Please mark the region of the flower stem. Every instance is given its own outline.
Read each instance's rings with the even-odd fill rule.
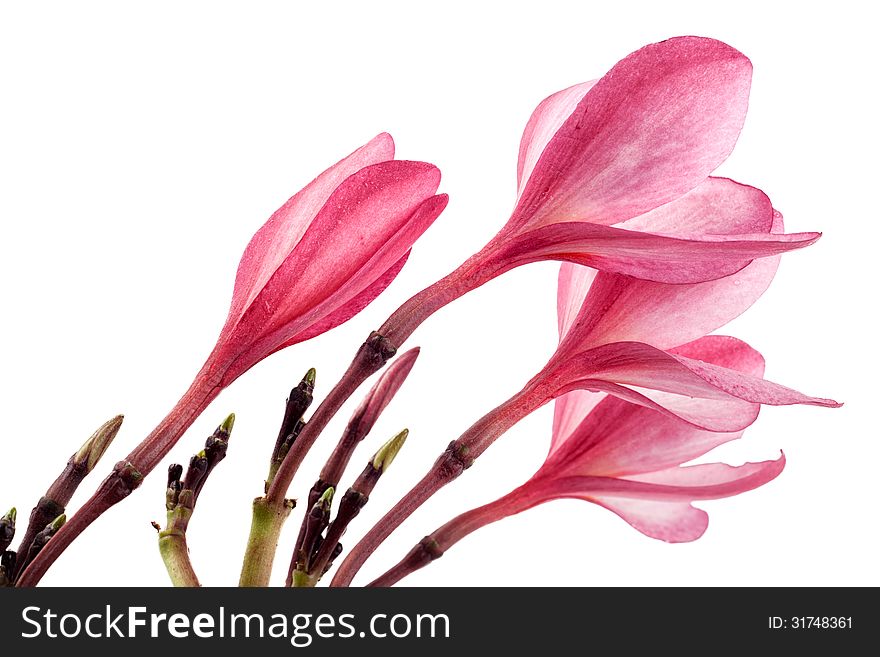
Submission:
[[[274,557],[281,531],[285,522],[295,505],[294,500],[285,500],[280,507],[263,497],[258,497],[253,501],[252,522],[239,583],[240,587],[263,587],[268,586],[271,574]]]
[[[300,432],[281,465],[278,469],[265,497],[266,502],[274,506],[279,512],[285,503],[285,496],[292,480],[307,453],[326,426],[342,405],[367,378],[381,368],[396,352],[396,348],[375,331],[363,344],[343,377],[318,407]]]
[[[440,557],[454,545],[471,533],[487,525],[530,508],[537,503],[529,498],[527,485],[523,485],[498,500],[463,513],[448,522],[431,534],[422,539],[400,562],[369,584],[368,587],[389,587],[395,584],[411,573],[429,564]]]
[[[363,564],[376,549],[395,529],[436,492],[456,478],[499,437],[521,419],[551,399],[544,386],[536,384],[538,379],[534,379],[525,388],[479,420],[458,439],[451,443],[425,476],[371,529],[352,550],[340,566],[330,586],[348,586]]]
[[[478,253],[472,256],[451,273],[418,293],[405,302],[384,322],[378,332],[399,349],[407,338],[429,317],[438,310],[467,293],[483,285],[509,268],[492,257],[494,239]]]
[[[159,549],[173,586],[178,587],[201,587],[190,560],[186,537],[186,529],[193,510],[181,505],[168,514],[167,528],[159,533]]]

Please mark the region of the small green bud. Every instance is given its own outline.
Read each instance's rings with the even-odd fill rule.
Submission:
[[[405,443],[409,433],[408,429],[404,429],[384,444],[376,453],[372,461],[373,468],[378,471],[384,473],[390,466],[397,454]]]
[[[85,465],[86,472],[91,472],[102,457],[120,430],[124,417],[125,416],[119,415],[101,425],[95,432],[82,446],[74,455],[73,460],[76,465]]]

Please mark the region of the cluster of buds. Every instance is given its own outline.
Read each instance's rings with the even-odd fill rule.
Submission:
[[[0,570],[0,586],[10,586],[15,584],[19,577],[67,521],[66,508],[80,484],[96,466],[108,449],[121,428],[123,416],[119,415],[101,425],[68,460],[64,468],[32,509],[27,526],[16,551],[7,550],[15,536],[16,508],[11,509],[0,521],[0,552],[2,559]]]
[[[186,534],[196,503],[208,477],[217,465],[225,458],[231,433],[236,415],[230,414],[207,439],[203,450],[191,457],[186,473],[180,464],[169,465],[166,492],[166,526],[162,530],[156,522],[152,524],[159,533],[159,548],[172,582],[179,586],[199,586],[198,580],[190,562]]]
[[[388,469],[407,439],[408,430],[404,429],[388,441],[373,455],[362,472],[342,497],[335,519],[330,523],[331,508],[335,490],[332,486],[327,487],[311,507],[304,520],[302,536],[299,549],[295,552],[288,575],[287,586],[313,587],[330,568],[343,550],[340,540],[350,524],[369,500],[370,495],[381,477]]]

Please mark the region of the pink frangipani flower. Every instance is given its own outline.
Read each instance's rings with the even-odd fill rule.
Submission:
[[[429,163],[394,160],[394,146],[391,136],[384,132],[327,170],[289,200],[257,231],[245,250],[238,269],[229,314],[215,346],[190,389],[164,422],[174,428],[165,432],[162,425],[128,457],[142,474],[153,468],[190,423],[220,391],[262,359],[276,351],[319,335],[351,318],[378,296],[400,272],[414,243],[446,207],[447,195],[435,195],[441,172]]]
[[[495,501],[459,515],[422,540],[400,563],[374,582],[374,586],[390,586],[411,572],[428,564],[466,536],[484,526],[552,500],[568,498],[587,500],[611,510],[640,532],[650,537],[673,543],[697,540],[705,531],[709,521],[706,512],[693,506],[692,501],[730,497],[756,488],[774,479],[784,468],[785,458],[735,466],[719,463],[683,465],[722,444],[739,438],[743,432],[724,433],[704,431],[617,398],[576,390],[556,401],[552,446],[547,459],[527,482]],[[759,377],[762,369],[756,362],[750,373]]]
[[[563,262],[560,269],[558,293],[559,346],[543,368],[518,394],[499,408],[513,407],[498,413],[499,429],[474,435],[467,443],[469,457],[476,458],[503,431],[537,407],[572,390],[602,391],[706,430],[725,432],[742,430],[756,419],[761,404],[776,405],[805,404],[836,407],[837,401],[810,396],[762,379],[763,363],[759,353],[735,337],[706,336],[741,314],[765,292],[777,270],[779,256],[757,259],[738,272],[717,280],[688,284],[658,283]],[[687,222],[694,229],[722,235],[739,228],[741,214],[724,218],[688,217]],[[782,216],[766,202],[762,220],[756,215],[747,218],[755,230],[772,234],[782,232]],[[762,363],[759,374],[754,364]]]
[[[334,585],[347,585],[367,557],[408,515],[440,488],[453,480],[513,425],[548,402],[577,390],[605,393],[662,419],[685,427],[684,431],[725,435],[740,432],[755,420],[762,405],[807,404],[836,407],[838,402],[806,395],[763,379],[763,360],[759,353],[737,338],[705,335],[740,315],[758,299],[774,277],[779,257],[757,259],[736,273],[717,280],[688,284],[658,283],[616,273],[600,272],[572,263],[564,263],[560,270],[558,297],[559,345],[545,366],[517,393],[476,422],[446,449],[429,473],[374,527],[346,558],[334,579]],[[691,229],[724,235],[737,230],[747,221],[756,233],[777,234],[782,231],[782,216],[765,200],[760,216],[687,214],[685,222]],[[557,416],[554,436],[567,435],[574,428],[561,426],[572,416]],[[581,399],[601,400],[602,395],[591,394]]]
[[[117,466],[83,508],[70,519],[23,575],[19,585],[33,586],[66,546],[105,510],[128,495],[161,460],[206,407],[228,385],[261,360],[275,351],[319,335],[350,319],[381,293],[400,272],[414,243],[446,207],[447,195],[435,195],[440,179],[440,171],[429,163],[394,160],[394,144],[389,134],[381,134],[324,172],[288,201],[258,230],[245,250],[239,266],[227,319],[215,346],[190,387],[163,421]]]
[[[519,151],[517,204],[503,229],[479,252],[451,274],[410,299],[378,331],[398,347],[426,317],[453,300],[516,266],[547,259],[566,261],[664,283],[692,283],[716,279],[738,271],[754,259],[804,247],[818,239],[819,233],[782,234],[757,227],[769,201],[761,191],[726,179],[708,177],[731,153],[745,119],[752,68],[748,58],[726,44],[708,38],[680,37],[644,47],[620,61],[600,80],[575,86],[552,95],[539,105],[526,126]],[[691,216],[721,224],[733,216],[741,229],[719,233],[695,231],[689,222]]]

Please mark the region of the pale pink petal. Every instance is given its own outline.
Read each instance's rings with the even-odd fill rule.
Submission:
[[[666,416],[646,407],[632,404],[615,397],[606,397],[575,427],[567,434],[562,434],[561,442],[542,468],[542,473],[553,472],[555,476],[589,475],[598,476],[628,476],[660,470],[679,465],[702,455],[719,445],[740,438],[742,431],[728,433],[700,430],[682,422],[678,418]],[[554,425],[554,442],[560,438]]]
[[[588,82],[575,85],[551,95],[539,104],[531,116],[524,130],[520,145],[517,169],[517,182],[518,196],[522,192],[524,185],[528,180],[537,161],[547,144],[576,108],[581,99],[597,81],[593,80]]]
[[[716,431],[736,431],[745,427],[735,422],[748,410],[742,403],[778,405],[803,404],[837,407],[838,403],[832,400],[812,397],[752,375],[706,362],[662,351],[644,343],[622,342],[600,346],[580,353],[560,348],[545,371],[550,380],[559,382],[559,394],[578,388],[604,392],[653,408],[659,406],[698,427]],[[727,350],[742,342],[729,339]]]
[[[723,399],[728,396],[756,403],[775,405],[806,404],[836,407],[837,403],[832,400],[808,396],[789,388],[732,369],[666,352],[642,343],[625,342],[607,345],[591,350],[586,357],[594,368],[602,373],[603,377],[614,382],[707,399]]]
[[[695,37],[680,37],[644,47],[619,62],[587,92],[574,111],[544,149],[529,178],[513,216],[511,226],[538,225],[573,216],[586,221],[608,225],[635,217],[682,195],[699,185],[732,151],[746,114],[752,66],[744,55],[717,40]]]
[[[560,335],[566,333],[577,322],[582,342],[595,345],[622,340],[642,341],[664,348],[690,341],[717,329],[747,309],[763,292],[772,280],[778,265],[778,257],[759,258],[740,271],[724,278],[699,284],[683,285],[665,284],[604,272],[597,277],[594,270],[572,263],[563,263],[560,269],[557,300]],[[711,178],[684,197],[657,210],[664,210],[663,221],[655,222],[661,232],[673,228],[678,221],[683,231],[710,234],[724,234],[754,231],[783,233],[782,217],[772,209],[769,199],[760,190],[725,179]]]
[[[668,203],[622,223],[618,227],[630,230],[670,235],[728,235],[782,232],[781,228],[772,230],[774,213],[770,199],[759,189],[726,178],[710,177],[686,194]]]
[[[671,543],[691,542],[700,538],[708,527],[708,513],[685,502],[661,502],[652,500],[591,496],[585,496],[581,499],[592,502],[613,512],[641,533],[649,537]]]
[[[366,144],[322,173],[303,189],[287,201],[254,235],[244,252],[237,272],[228,324],[234,323],[243,311],[252,301],[300,240],[315,216],[336,188],[348,177],[366,166],[393,159],[394,155],[394,144],[390,134],[382,133]]]
[[[563,395],[555,400],[552,437],[548,458],[556,452],[574,433],[577,428],[596,406],[605,398],[605,394],[598,394],[581,389],[577,389]]]
[[[698,429],[708,429],[714,432],[732,432],[739,431],[750,425],[758,416],[760,405],[725,395],[718,399],[694,398],[642,388],[628,387],[595,379],[585,379],[572,383],[576,388],[556,400],[552,452],[571,437],[581,422],[590,423],[589,413],[601,400],[599,393],[606,393],[630,403],[631,412],[635,412],[636,405],[655,411],[677,422],[683,421]],[[707,336],[669,351],[674,354],[711,363],[759,378],[763,376],[764,360],[761,354],[742,341],[728,336]],[[681,431],[693,430],[682,426]],[[657,419],[661,424],[667,420]]]
[[[660,485],[667,487],[661,494],[670,497],[682,496],[692,500],[703,499],[715,499],[732,496],[757,487],[773,479],[781,473],[785,465],[784,453],[778,459],[754,463],[746,463],[740,466],[733,466],[723,463],[712,463],[672,467],[662,470],[624,477],[628,481]],[[652,497],[658,493],[651,492]]]
[[[742,269],[753,259],[776,255],[808,246],[819,239],[820,233],[716,235],[674,236],[658,235],[578,221],[559,223],[527,232],[512,238],[500,234],[493,255],[494,260],[505,263],[505,269],[533,262],[550,259],[572,262],[601,270],[658,282],[678,284],[704,282],[730,275]]]
[[[565,317],[567,331],[576,332],[581,344],[586,347],[621,341],[645,342],[663,350],[697,339],[723,326],[749,308],[765,291],[774,277],[778,264],[777,257],[756,259],[743,269],[727,277],[702,283],[677,285],[648,281],[618,274],[598,272],[575,321],[569,312]],[[579,265],[564,263],[561,268],[591,271]],[[577,279],[577,274],[565,274],[565,280]],[[560,293],[564,275],[560,272]]]
[[[760,353],[745,342],[737,338],[721,335],[710,335],[665,351],[669,353],[700,361],[711,363],[720,367],[731,369],[754,377],[763,378],[765,366],[765,360]]]
[[[708,523],[707,513],[691,506],[690,501],[717,499],[737,495],[764,485],[779,475],[786,464],[782,454],[777,460],[746,464],[737,467],[719,463],[672,468],[652,474],[640,475],[639,480],[604,477],[565,477],[558,479],[538,476],[523,487],[532,498],[532,505],[551,499],[574,497],[598,504],[614,512],[639,531],[650,537],[670,542],[683,542],[697,539],[703,534]]]
[[[560,268],[557,289],[557,305],[558,329],[560,340],[577,324],[581,314],[581,309],[590,291],[598,272],[592,268],[571,263],[563,263]]]
[[[562,391],[569,392],[574,389],[580,388],[594,392],[608,394],[636,405],[643,406],[675,420],[691,425],[695,428],[713,432],[734,432],[743,430],[757,419],[760,409],[760,404],[746,401],[729,396],[722,396],[702,398],[664,392],[642,387],[623,385],[606,380],[596,379],[582,379],[571,383]]]

